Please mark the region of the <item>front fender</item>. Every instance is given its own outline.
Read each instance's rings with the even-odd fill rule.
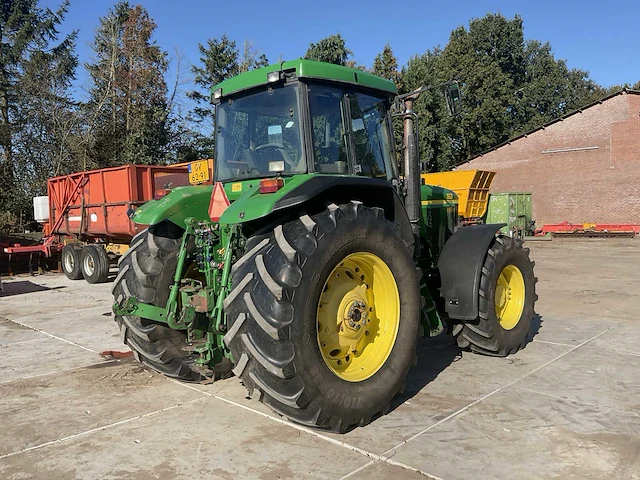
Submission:
[[[506,224],[485,224],[462,227],[445,243],[438,261],[438,268],[441,280],[440,296],[445,299],[445,309],[450,318],[462,320],[474,320],[478,317],[479,288],[481,273],[488,250],[499,229]]]
[[[192,186],[176,187],[167,195],[157,200],[152,200],[139,207],[132,215],[131,219],[135,224],[153,225],[165,220],[169,220],[182,228],[186,228],[185,220],[189,217],[204,220],[209,218],[208,213],[208,209],[213,188],[213,185],[200,185]]]

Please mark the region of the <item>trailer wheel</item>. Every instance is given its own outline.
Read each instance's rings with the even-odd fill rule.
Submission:
[[[103,283],[107,281],[109,273],[109,259],[105,250],[100,245],[87,245],[82,248],[80,258],[81,270],[85,280],[90,284]]]
[[[142,231],[133,238],[130,248],[119,260],[119,271],[112,290],[115,301],[122,305],[128,297],[134,297],[141,302],[161,307],[166,307],[177,264],[177,257],[183,233],[182,229],[169,221],[165,221]],[[116,316],[115,320],[119,325],[123,342],[131,348],[137,360],[165,375],[187,381],[199,381],[204,377],[196,368],[194,361],[197,356],[184,350],[186,346],[186,331],[172,329],[167,325],[136,316]]]
[[[474,352],[486,355],[503,357],[516,352],[526,344],[534,315],[534,307],[537,296],[534,289],[537,279],[534,275],[533,264],[529,258],[529,250],[523,247],[520,239],[498,236],[490,247],[482,271],[479,295],[479,315],[475,321],[465,322],[458,331],[457,337],[458,345],[462,348],[469,348]]]
[[[321,214],[305,216],[275,228],[271,233],[248,239],[245,254],[233,266],[233,288],[224,303],[230,326],[224,340],[231,350],[235,363],[234,373],[241,378],[251,394],[258,392],[259,399],[278,413],[298,423],[343,432],[354,426],[366,425],[376,416],[387,412],[393,397],[402,390],[408,370],[414,363],[420,307],[419,285],[412,256],[412,246],[401,237],[398,224],[387,220],[382,209],[365,207],[358,201],[339,206],[331,205]]]
[[[80,256],[81,249],[73,244],[67,244],[62,248],[61,260],[62,268],[68,279],[75,280],[83,279]]]

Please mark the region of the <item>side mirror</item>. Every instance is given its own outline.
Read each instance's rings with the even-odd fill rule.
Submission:
[[[461,96],[460,88],[458,83],[456,80],[455,82],[445,85],[445,95],[448,111],[450,115],[455,116],[461,113],[462,109]]]

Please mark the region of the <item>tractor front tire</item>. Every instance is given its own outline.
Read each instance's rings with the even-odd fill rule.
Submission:
[[[393,397],[402,390],[408,370],[414,363],[420,313],[419,285],[412,256],[412,246],[402,238],[399,225],[386,219],[383,209],[365,207],[359,201],[338,206],[332,203],[324,212],[311,216],[306,215],[277,227],[270,233],[248,239],[244,255],[233,266],[233,288],[224,303],[229,325],[225,340],[235,362],[234,373],[241,378],[248,390],[276,412],[298,423],[343,432],[354,426],[366,425],[376,416],[388,412]]]
[[[169,221],[165,221],[142,231],[133,238],[130,248],[119,260],[119,271],[112,290],[116,302],[123,305],[127,298],[134,297],[140,302],[162,307],[166,306],[177,265],[177,257],[183,233],[182,229]],[[204,377],[196,370],[194,362],[196,356],[183,350],[186,345],[186,335],[184,331],[172,329],[167,325],[136,316],[116,316],[115,320],[119,325],[123,342],[131,348],[137,360],[151,368],[167,376],[187,381],[199,381]]]
[[[480,354],[503,357],[516,352],[525,346],[528,340],[534,315],[534,307],[537,296],[535,290],[536,278],[533,270],[534,264],[529,257],[529,249],[522,247],[522,240],[498,235],[489,248],[482,270],[479,293],[479,312],[477,320],[458,324],[456,338],[459,346]]]

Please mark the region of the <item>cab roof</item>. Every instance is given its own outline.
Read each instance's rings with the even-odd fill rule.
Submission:
[[[303,59],[298,59],[290,61],[274,64],[247,72],[226,80],[216,85],[211,89],[211,93],[216,90],[222,89],[222,97],[238,92],[267,84],[267,74],[271,72],[284,71],[295,71],[297,78],[317,79],[357,85],[386,92],[392,95],[397,95],[397,87],[392,81],[379,77],[370,73],[348,67],[327,63]]]

